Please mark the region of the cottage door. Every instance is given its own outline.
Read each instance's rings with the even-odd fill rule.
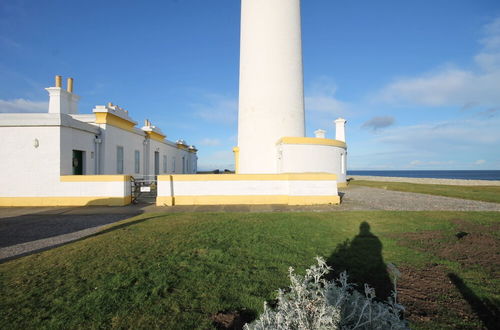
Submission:
[[[79,150],[73,150],[72,167],[73,171],[73,175],[82,175],[83,173],[83,152]]]

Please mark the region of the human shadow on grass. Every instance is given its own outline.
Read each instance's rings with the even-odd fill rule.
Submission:
[[[359,233],[352,239],[348,239],[342,243],[338,244],[335,250],[327,260],[327,264],[333,268],[333,272],[328,275],[328,281],[338,277],[341,272],[346,271],[349,277],[349,282],[355,284],[355,289],[364,293],[364,283],[375,289],[377,299],[386,300],[391,294],[393,287],[387,268],[382,256],[382,244],[378,237],[371,232],[369,223],[363,221],[360,225]]]
[[[463,281],[459,276],[453,273],[449,273],[448,277],[455,286],[460,292],[465,300],[468,302],[474,312],[479,318],[487,329],[498,329],[498,325],[500,324],[500,301],[493,299],[482,299],[477,296]]]

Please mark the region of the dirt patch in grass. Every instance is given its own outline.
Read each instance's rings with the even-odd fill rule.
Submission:
[[[479,267],[493,276],[499,276],[500,262],[500,242],[493,234],[500,232],[500,224],[494,224],[489,226],[477,224],[461,219],[453,219],[451,222],[455,224],[455,230],[446,232],[442,231],[424,231],[400,234],[394,237],[398,239],[401,245],[410,247],[442,258],[460,263],[463,267]]]
[[[476,314],[470,305],[465,301],[460,292],[452,282],[448,276],[449,270],[442,265],[430,264],[421,269],[405,266],[399,266],[402,275],[398,283],[398,300],[405,308],[405,318],[425,329],[427,322],[430,327],[434,327],[438,324],[455,329],[466,329],[471,323],[475,323],[480,327],[482,323],[480,318]],[[457,322],[451,325],[450,322]]]
[[[411,321],[425,328],[426,323],[432,324],[436,322],[446,328],[462,329],[469,328],[471,323],[477,324],[478,328],[493,329],[500,321],[499,309],[500,302],[481,299],[475,295],[459,276],[443,265],[435,264],[429,264],[419,269],[406,265],[400,267],[402,276],[399,282],[398,292],[400,301],[406,308],[405,316]],[[493,278],[499,278],[500,260],[500,241],[493,235],[500,230],[500,223],[487,226],[474,223],[461,219],[452,219],[455,226],[454,230],[446,231],[425,231],[393,235],[401,244],[440,258],[456,262],[466,268],[479,268],[487,272]]]
[[[246,323],[253,321],[256,317],[256,313],[248,310],[243,310],[239,311],[222,311],[215,314],[210,317],[216,329],[225,330],[241,330]]]

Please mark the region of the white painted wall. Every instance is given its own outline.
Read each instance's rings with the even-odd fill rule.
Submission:
[[[78,196],[113,197],[121,197],[130,196],[131,190],[131,185],[129,181],[124,182],[114,181],[105,181],[101,182],[61,182],[57,185],[59,186],[54,196]]]
[[[185,157],[187,164],[191,163],[184,173],[194,173],[192,162],[196,154],[178,148],[175,143],[168,141],[161,142],[150,138],[145,145],[146,134],[138,129],[132,132],[111,125],[103,124],[99,124],[102,130],[101,137],[100,155],[101,159],[101,174],[117,174],[117,147],[122,146],[124,150],[124,174],[136,177],[141,177],[144,175],[154,176],[154,168],[155,164],[154,159],[155,155],[155,151],[159,151],[159,174],[178,173],[182,174],[182,157]],[[140,174],[135,173],[135,150],[140,151]],[[167,171],[164,173],[163,162],[163,156],[167,155]],[[175,173],[173,162],[175,159]]]
[[[59,135],[59,127],[53,127],[49,126],[41,127],[0,127],[0,170],[2,181],[0,185],[0,196],[4,197],[11,196],[18,194],[36,196],[51,188],[52,183],[59,178],[59,156],[60,152]],[[36,138],[39,142],[38,148],[35,148],[34,143]]]
[[[278,165],[280,173],[309,173],[320,172],[336,174],[338,178],[338,182],[346,182],[346,157],[341,156],[346,154],[346,149],[334,146],[303,144],[281,144],[277,146],[282,158],[278,161]],[[341,165],[344,161],[344,166]]]
[[[73,155],[73,150],[79,150],[84,151],[84,170],[83,174],[95,174],[95,163],[94,158],[97,156],[94,154],[92,159],[92,154],[95,148],[94,140],[96,135],[94,133],[67,127],[61,127],[60,134],[61,134],[60,143],[60,175],[72,175],[73,173],[72,159]]]
[[[31,182],[30,185],[14,185],[6,189],[0,189],[0,197],[121,197],[130,196],[131,190],[131,186],[130,182],[115,182],[111,181],[93,182],[61,182],[59,177],[55,180],[38,180],[37,190],[33,189],[34,186]]]
[[[244,196],[249,195],[279,195],[302,196],[329,196],[338,194],[336,186],[332,181],[298,181],[276,180],[278,181],[256,180],[246,181],[173,181],[173,189],[175,196],[209,196],[240,195]],[[168,186],[164,186],[159,192],[164,193],[166,192],[166,196],[172,196],[168,192]]]
[[[154,152],[158,150],[159,154],[160,175],[172,173],[179,174],[187,174],[196,173],[193,167],[193,160],[196,156],[196,154],[183,149],[178,148],[176,144],[171,142],[162,142],[155,140],[150,140],[149,170],[149,175],[154,175]],[[163,156],[167,155],[167,171],[164,173],[163,164]],[[183,156],[185,164],[183,173]]]
[[[93,134],[79,130],[58,126],[20,126],[10,127],[0,126],[0,139],[1,143],[0,154],[0,170],[2,182],[0,186],[0,197],[72,197],[85,196],[122,197],[130,195],[130,183],[118,182],[60,182],[61,170],[72,173],[71,159],[73,149],[86,150],[93,145]],[[60,155],[70,155],[64,158],[64,164],[60,162]],[[35,140],[38,140],[38,147],[35,147]],[[61,153],[62,148],[66,151]]]
[[[241,0],[241,31],[238,132],[239,162],[239,173],[277,173],[275,144],[279,138],[286,136],[303,137],[305,133],[303,79],[301,33],[300,0]]]
[[[144,157],[143,142],[145,138],[145,134],[141,131],[138,130],[133,132],[110,125],[104,124],[98,125],[102,128],[101,141],[101,151],[100,155],[101,159],[101,174],[117,174],[117,147],[122,145],[124,152],[124,175],[142,176],[144,172],[144,168],[142,160]],[[134,150],[139,150],[141,154],[141,166],[139,175],[135,173],[135,161]]]
[[[198,179],[190,181],[182,180],[175,180],[176,175],[160,177],[158,183],[158,197],[195,196],[275,196],[338,196],[337,184],[335,180],[260,180],[229,180],[225,181],[219,180],[208,180],[204,181]]]

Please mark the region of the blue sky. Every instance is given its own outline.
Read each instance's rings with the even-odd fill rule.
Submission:
[[[350,169],[500,169],[500,0],[464,0],[374,1],[302,0],[302,21],[307,133],[311,137],[316,128],[326,129],[328,137],[333,138],[333,120],[339,116],[346,118]],[[199,148],[199,164],[201,168],[231,168],[233,164],[232,147],[236,145],[239,49],[239,0],[96,1],[32,1],[0,0],[0,112],[42,112],[47,108],[47,93],[43,88],[53,85],[53,76],[75,77],[75,92],[81,96],[80,113],[90,113],[94,105],[112,102],[125,108],[141,124],[146,117],[165,132],[170,140],[183,139]]]

